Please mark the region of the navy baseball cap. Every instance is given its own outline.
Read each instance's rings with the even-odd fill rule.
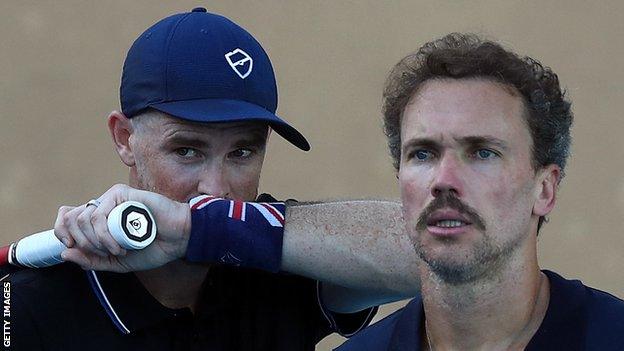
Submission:
[[[207,12],[205,8],[195,8],[192,12],[173,15],[156,23],[137,38],[128,52],[123,69],[120,91],[121,110],[129,119],[150,107],[184,120],[207,123],[253,121],[265,122],[280,135],[299,148],[306,151],[310,149],[310,145],[303,135],[275,114],[277,107],[277,88],[273,69],[268,56],[259,43],[245,30],[225,17]]]

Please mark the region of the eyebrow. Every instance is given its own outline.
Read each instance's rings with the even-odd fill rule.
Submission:
[[[436,149],[436,150],[440,148],[440,143],[432,139],[428,138],[412,138],[403,144],[401,151],[405,154],[408,149],[419,147],[430,149]]]
[[[505,151],[509,149],[508,143],[498,138],[491,136],[469,136],[457,139],[458,138],[454,138],[458,143],[466,145],[493,145],[498,147]]]
[[[484,136],[468,136],[457,138],[453,138],[455,142],[461,145],[466,146],[494,145],[505,151],[509,150],[509,146],[507,142],[492,136],[486,135]],[[442,144],[437,140],[430,138],[412,138],[405,143],[402,148],[402,152],[410,148],[421,147],[438,150],[442,148]]]
[[[210,147],[210,143],[200,138],[188,135],[178,132],[170,136],[165,138],[166,144],[181,145],[188,146],[199,149]],[[266,144],[266,134],[258,129],[257,131],[252,131],[247,135],[240,137],[235,136],[232,138],[237,140],[232,144],[236,147],[247,147],[245,146],[264,147]]]
[[[259,132],[254,132],[251,136],[247,137],[243,137],[237,140],[234,145],[237,147],[253,146],[258,147],[264,147],[266,144],[266,134]]]
[[[208,147],[209,145],[208,143],[201,139],[177,133],[169,137],[165,138],[166,143],[170,144],[190,146],[199,149]]]

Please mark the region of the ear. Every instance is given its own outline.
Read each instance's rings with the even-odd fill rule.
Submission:
[[[550,213],[555,206],[556,198],[556,193],[561,174],[559,166],[552,164],[545,167],[538,172],[535,192],[536,198],[533,208],[533,214],[537,216],[544,216]]]
[[[118,154],[123,163],[132,168],[135,164],[135,158],[129,141],[133,131],[133,127],[131,122],[121,111],[112,111],[108,117],[108,126],[111,137]]]
[[[266,142],[268,144],[269,139],[272,133],[272,129],[273,130],[269,125],[268,128],[266,129],[268,129],[267,133]]]

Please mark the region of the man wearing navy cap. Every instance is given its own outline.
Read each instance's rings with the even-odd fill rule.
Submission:
[[[55,234],[69,247],[62,256],[87,268],[129,273],[83,271],[71,263],[38,270],[24,270],[12,275],[12,347],[23,350],[313,350],[319,340],[335,330],[347,336],[366,326],[377,309],[371,306],[414,294],[418,283],[409,272],[414,257],[405,243],[398,204],[368,201],[306,205],[278,202],[268,194],[256,194],[267,141],[271,129],[302,150],[309,150],[309,144],[297,130],[275,115],[277,104],[277,88],[270,60],[258,42],[245,30],[224,17],[199,9],[165,18],[144,32],[131,47],[124,65],[120,91],[121,110],[110,113],[107,123],[117,152],[130,171],[129,186],[119,185],[83,206],[61,208],[55,226]],[[105,218],[115,204],[130,199],[144,202],[154,213],[158,228],[157,240],[143,251],[125,251],[109,236]]]
[[[454,33],[428,43],[399,62],[390,73],[384,93],[384,119],[386,132],[398,175],[407,232],[420,259],[418,268],[422,285],[421,294],[402,309],[364,330],[343,344],[338,350],[567,350],[624,350],[624,301],[574,280],[567,280],[552,271],[540,270],[537,260],[537,235],[546,215],[554,208],[558,184],[562,178],[570,147],[571,105],[560,87],[557,75],[534,59],[520,57],[497,44],[472,35]]]

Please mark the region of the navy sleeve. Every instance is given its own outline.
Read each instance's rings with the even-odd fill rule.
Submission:
[[[340,313],[334,312],[327,308],[323,302],[321,290],[322,290],[322,283],[317,281],[317,294],[318,306],[322,314],[329,324],[332,332],[337,332],[342,336],[348,338],[352,336],[368,326],[378,310],[378,306],[371,307],[354,313]]]

